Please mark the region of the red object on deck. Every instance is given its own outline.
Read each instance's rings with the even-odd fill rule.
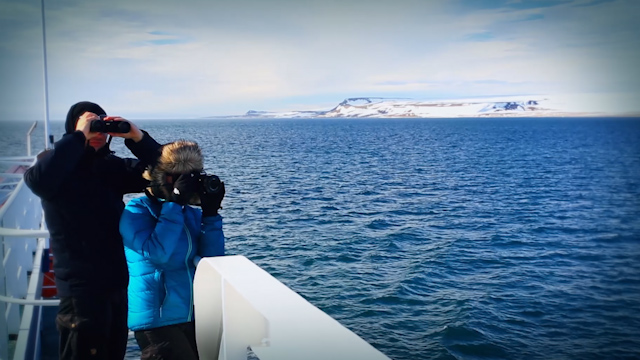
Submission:
[[[50,251],[49,256],[49,268],[47,272],[45,272],[43,277],[42,296],[44,298],[49,298],[57,296],[57,289],[55,283],[55,275],[53,270],[53,266],[54,258],[52,253]]]

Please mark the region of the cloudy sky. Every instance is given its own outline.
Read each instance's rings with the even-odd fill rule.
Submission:
[[[52,120],[63,119],[70,105],[84,99],[100,103],[108,112],[132,119],[185,118],[242,114],[249,110],[327,110],[348,97],[368,96],[433,100],[503,95],[588,94],[591,100],[602,98],[608,106],[640,111],[640,25],[640,1],[634,0],[327,0],[59,0],[45,1],[50,115]],[[42,120],[44,111],[42,37],[40,0],[0,0],[0,120]]]

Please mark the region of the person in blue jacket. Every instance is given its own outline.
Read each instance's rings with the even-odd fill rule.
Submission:
[[[163,145],[156,164],[145,171],[144,176],[150,182],[144,196],[131,200],[126,206],[120,222],[120,230],[123,238],[130,277],[128,292],[129,299],[128,326],[135,334],[136,340],[142,352],[141,359],[198,359],[195,332],[193,297],[193,281],[197,264],[201,257],[224,256],[224,236],[222,228],[222,217],[217,213],[225,193],[224,183],[213,175],[204,175],[202,155],[198,143],[182,140]],[[191,205],[200,205],[200,209]]]

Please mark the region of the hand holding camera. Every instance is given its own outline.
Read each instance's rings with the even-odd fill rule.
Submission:
[[[187,174],[180,174],[173,182],[173,188],[170,193],[167,200],[173,202],[177,203],[183,206],[188,204],[192,197],[198,190],[198,185],[199,179],[196,174],[189,173]]]
[[[205,173],[188,173],[173,175],[173,183],[172,188],[168,189],[168,193],[167,200],[173,202],[177,203],[183,206],[188,204],[196,193],[200,198],[200,203],[203,212],[203,216],[216,216],[220,207],[225,194],[225,187],[223,182],[215,175],[208,175]]]
[[[221,203],[224,197],[226,191],[225,190],[224,182],[221,181],[217,175],[211,175],[201,174],[199,181],[199,193],[201,202],[201,206],[203,213],[203,217],[212,216],[216,216],[221,207]]]

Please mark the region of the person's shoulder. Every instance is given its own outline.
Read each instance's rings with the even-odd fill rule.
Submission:
[[[126,210],[130,212],[137,213],[145,213],[157,218],[162,210],[162,204],[159,200],[150,197],[145,194],[138,197],[133,198],[127,202],[126,206]]]
[[[147,209],[151,207],[150,201],[146,195],[142,195],[142,196],[131,198],[126,204],[126,208],[130,210],[133,209]],[[141,211],[137,211],[135,212],[139,212]]]

